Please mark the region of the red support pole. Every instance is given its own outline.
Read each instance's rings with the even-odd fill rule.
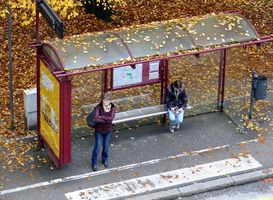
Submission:
[[[106,70],[108,69],[104,70],[104,91],[102,92],[106,93],[108,90],[108,70]]]
[[[160,100],[161,98],[160,104],[164,104],[165,99],[164,96],[165,92],[164,91],[165,87],[164,80],[164,70],[165,72],[164,67],[165,66],[164,61],[160,61],[161,72],[160,76],[161,84],[161,93]]]
[[[37,103],[36,101],[37,107],[37,136],[38,148],[43,148],[44,146],[43,142],[41,138],[40,131],[40,95],[40,63],[39,46],[37,46],[36,49],[36,73],[37,81],[36,79],[37,85],[36,84],[37,90]],[[39,10],[38,3],[36,0],[36,45],[38,45],[40,44],[39,33],[40,28],[39,17]]]
[[[164,96],[163,103],[167,103],[165,101],[165,97],[168,86],[168,81],[169,83],[168,78],[168,66],[169,68],[168,63],[168,59],[166,59],[164,63],[164,68],[163,66],[164,72],[164,81],[163,79],[164,85]],[[166,113],[163,118],[163,123],[165,126],[166,122]]]
[[[221,103],[219,102],[221,102],[222,86],[222,81],[223,65],[223,52],[221,49],[220,54],[220,58],[219,56],[220,61],[219,68],[218,83],[218,94],[217,103],[217,107],[219,112],[222,112],[221,107]]]
[[[62,80],[62,82],[60,82],[60,95],[61,93],[60,101],[61,99],[60,108],[60,118],[61,116],[60,123],[60,147],[61,149],[59,163],[59,168],[61,168],[61,165],[66,163],[70,163],[72,159],[71,160],[72,154],[72,146],[71,142],[72,136],[71,129],[72,131],[72,110],[71,108],[72,100],[71,94],[72,88],[71,79],[70,81],[68,77],[66,80]]]
[[[36,44],[39,44],[40,43],[39,32],[40,28],[39,17],[39,10],[38,1],[36,0]]]
[[[224,101],[225,89],[226,69],[226,49],[222,50],[223,52],[223,53],[221,57],[222,60],[223,58],[223,66],[222,77],[222,81],[221,96],[221,108],[220,106],[221,112],[223,111]]]
[[[164,69],[165,73],[164,82],[165,84],[164,93],[166,93],[169,83],[168,74],[168,68],[169,66],[168,59],[165,60],[165,66],[164,64],[165,71]],[[165,102],[165,97],[164,99],[164,104]]]
[[[41,130],[40,125],[41,127],[40,118],[40,112],[41,108],[40,103],[41,99],[40,94],[40,59],[38,53],[38,49],[36,49],[37,53],[36,58],[37,59],[36,62],[36,67],[37,71],[36,69],[37,79],[37,103],[36,101],[37,107],[37,136],[38,148],[43,148],[44,146],[44,144],[41,138]]]

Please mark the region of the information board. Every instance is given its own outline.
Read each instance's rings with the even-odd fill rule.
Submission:
[[[138,64],[134,70],[131,66],[126,66],[114,69],[114,74],[113,78],[114,78],[113,82],[113,86],[114,88],[119,87],[135,84],[142,83],[142,76],[139,76],[140,73],[141,75],[143,70],[143,66],[142,64]]]
[[[160,61],[155,61],[151,62],[136,64],[134,68],[130,66],[125,66],[113,69],[113,77],[112,75],[113,83],[113,89],[115,89],[132,86],[135,85],[147,84],[152,82],[156,82],[160,80],[161,74]]]

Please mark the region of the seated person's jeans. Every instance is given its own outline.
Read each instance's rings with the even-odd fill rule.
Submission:
[[[175,115],[171,109],[168,109],[169,116],[169,120],[170,120],[172,125],[176,125],[182,123],[183,121],[184,113],[184,109],[183,111],[178,113],[177,116]]]

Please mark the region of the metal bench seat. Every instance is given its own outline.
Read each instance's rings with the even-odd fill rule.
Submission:
[[[154,106],[132,110],[121,112],[116,113],[113,123],[114,124],[130,121],[139,119],[144,118],[161,115],[166,114],[167,114],[167,109],[166,104],[161,104],[163,105]],[[187,109],[191,109],[192,108],[189,104],[187,107]]]

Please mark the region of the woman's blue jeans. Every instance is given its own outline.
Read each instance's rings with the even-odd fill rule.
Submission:
[[[99,132],[95,132],[95,144],[92,155],[92,166],[98,165],[97,164],[97,162],[98,154],[102,145],[103,145],[102,154],[102,161],[103,163],[107,161],[108,157],[108,152],[110,141],[111,136],[112,132],[109,132],[105,134],[103,134]]]
[[[181,123],[183,122],[184,112],[184,111],[181,112],[176,116],[171,109],[168,109],[169,116],[169,120],[170,120],[172,125],[176,125]]]

